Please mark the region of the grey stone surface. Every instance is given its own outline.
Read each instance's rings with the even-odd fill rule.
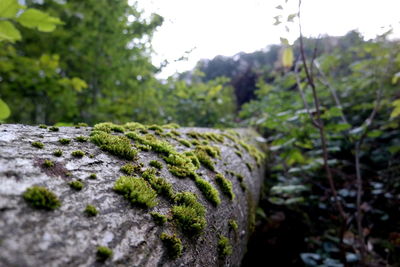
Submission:
[[[101,150],[90,142],[82,143],[72,140],[79,135],[89,136],[91,127],[60,127],[60,132],[54,132],[34,126],[1,124],[0,129],[0,266],[179,266],[238,266],[245,252],[249,233],[249,217],[259,199],[260,188],[264,173],[264,166],[257,167],[255,160],[242,148],[243,159],[234,153],[233,142],[226,138],[224,144],[212,143],[221,149],[221,159],[216,160],[216,171],[225,175],[233,184],[236,197],[232,202],[220,192],[222,204],[214,208],[204,197],[190,178],[180,179],[171,175],[162,159],[154,152],[140,152],[137,162],[143,162],[146,169],[150,160],[156,159],[163,162],[164,166],[160,176],[172,183],[175,191],[190,191],[195,193],[201,202],[207,209],[207,226],[203,234],[196,238],[184,236],[172,223],[162,226],[155,225],[149,213],[153,210],[167,215],[172,204],[162,197],[158,197],[159,204],[151,209],[143,209],[133,206],[120,195],[116,194],[112,188],[117,178],[121,176],[120,167],[127,162]],[[62,203],[61,207],[53,211],[34,210],[22,198],[23,192],[29,187],[34,185],[45,186],[59,197]],[[164,246],[159,237],[162,232],[175,233],[182,239],[184,250],[180,258],[173,260],[168,257]],[[229,237],[234,252],[225,259],[218,259],[217,246],[219,234]],[[96,247],[102,245],[113,249],[113,257],[103,263],[96,261]],[[216,173],[202,167],[196,172],[218,188],[213,179]],[[236,178],[226,174],[225,171],[232,171],[243,175],[248,190],[244,193]],[[250,143],[256,143],[257,134],[249,130],[240,130],[241,136]],[[97,207],[99,215],[95,217],[88,217],[82,212],[88,203]],[[67,182],[80,178],[84,184],[83,190],[77,191],[71,189]],[[237,232],[229,230],[228,223],[229,219],[235,219],[240,227]],[[182,128],[177,130],[183,135],[190,130],[221,132],[217,130],[194,128]],[[42,163],[46,158],[56,162],[55,167],[48,169],[42,168]],[[80,159],[72,157],[71,152],[78,149],[85,151],[87,155]],[[185,151],[190,149],[171,139],[167,139],[180,151]],[[43,150],[31,146],[32,141],[41,141],[44,145]],[[63,146],[57,141],[61,138],[70,138],[72,143]],[[52,154],[57,148],[63,151],[62,157],[56,157]],[[92,173],[97,173],[97,179],[87,178]],[[246,161],[253,166],[252,172],[246,167]]]

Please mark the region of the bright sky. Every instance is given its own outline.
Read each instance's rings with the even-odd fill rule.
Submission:
[[[139,8],[144,10],[146,14],[157,13],[163,16],[165,21],[155,34],[152,43],[156,54],[153,57],[153,64],[158,65],[165,59],[171,62],[161,73],[160,78],[164,78],[177,72],[185,71],[193,68],[198,60],[205,58],[211,59],[217,55],[232,56],[240,52],[251,52],[265,48],[269,44],[278,44],[281,36],[288,37],[289,40],[295,40],[298,34],[296,25],[291,25],[291,33],[287,34],[282,27],[273,26],[274,18],[280,11],[274,8],[280,4],[284,4],[285,0],[137,0]],[[353,29],[357,29],[367,38],[374,38],[376,34],[384,32],[383,26],[392,26],[396,37],[400,37],[400,0],[302,0],[302,27],[305,36],[318,36],[319,34],[342,35]],[[289,0],[285,11],[292,13],[296,12],[298,0]],[[191,51],[186,61],[174,62],[174,60],[181,58],[187,51]]]

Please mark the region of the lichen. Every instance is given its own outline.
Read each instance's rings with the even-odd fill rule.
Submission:
[[[67,138],[62,138],[57,141],[63,145],[66,145],[70,143],[71,140]]]
[[[84,211],[85,214],[90,217],[93,217],[98,215],[98,211],[95,206],[88,204],[90,205],[87,205]]]
[[[42,142],[36,141],[31,143],[32,146],[40,149],[44,148],[44,144]]]
[[[151,212],[150,215],[151,215],[153,219],[156,224],[161,225],[165,224],[167,221],[167,216],[159,213],[157,212]]]
[[[131,144],[128,138],[123,136],[114,136],[105,132],[94,132],[91,138],[92,142],[97,145],[103,150],[108,152],[120,158],[130,160],[136,159],[135,158],[138,153],[136,149],[132,148]]]
[[[201,191],[205,198],[209,201],[215,206],[219,205],[221,202],[219,195],[219,192],[207,181],[201,178],[197,175],[196,175],[195,179],[195,183],[197,187]]]
[[[72,181],[68,183],[71,188],[77,191],[79,191],[83,189],[84,185],[81,181],[77,180],[73,181]]]
[[[156,168],[160,170],[160,169],[164,168],[163,167],[162,163],[156,160],[151,160],[149,163],[149,165]]]
[[[128,200],[133,204],[143,207],[148,208],[154,207],[157,203],[156,199],[157,195],[156,191],[152,189],[149,183],[142,178],[138,178],[129,176],[121,176],[115,183],[113,189],[118,193],[123,195]]]
[[[169,256],[174,259],[180,257],[182,254],[183,247],[180,238],[179,238],[175,235],[177,234],[169,235],[165,233],[160,234],[160,238],[166,246],[168,253]]]
[[[71,155],[74,157],[78,158],[82,158],[85,154],[85,152],[80,150],[76,150],[76,151],[71,152]]]
[[[97,248],[96,257],[97,255],[97,260],[103,262],[105,261],[112,256],[113,252],[110,248],[103,246],[98,246]]]
[[[219,173],[215,175],[215,179],[217,183],[221,189],[222,192],[226,195],[232,200],[235,198],[235,194],[233,192],[232,183],[221,174]]]
[[[61,203],[56,195],[52,192],[47,189],[48,188],[38,186],[34,186],[29,188],[23,193],[23,197],[26,202],[32,207],[37,209],[52,210],[59,208],[61,205]]]
[[[53,161],[49,160],[45,159],[47,160],[44,160],[43,165],[45,168],[50,168],[55,166],[55,163]]]
[[[227,256],[232,254],[232,247],[230,243],[228,238],[222,235],[220,235],[219,238],[217,248],[218,246],[218,254],[220,258],[224,258]]]
[[[198,201],[196,195],[190,192],[183,192],[176,194],[175,199],[174,198],[176,204],[171,208],[172,216],[173,220],[176,222],[183,232],[189,235],[196,235],[200,234],[207,225],[205,217],[206,211],[205,207],[200,203]]]
[[[58,157],[62,156],[63,153],[62,150],[58,149],[54,151],[53,154],[54,156]]]

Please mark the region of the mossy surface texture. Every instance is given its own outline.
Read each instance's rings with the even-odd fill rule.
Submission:
[[[48,188],[38,186],[34,186],[29,188],[24,192],[23,197],[26,202],[32,207],[37,209],[52,210],[56,209],[61,206],[61,203],[56,195],[47,189]]]
[[[148,208],[154,207],[157,203],[156,199],[157,195],[157,192],[151,188],[150,184],[143,179],[144,178],[140,178],[129,176],[121,176],[115,183],[113,188],[116,192],[121,194],[128,200],[133,204],[143,207]]]

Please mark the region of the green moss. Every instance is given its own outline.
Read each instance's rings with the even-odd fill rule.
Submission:
[[[45,159],[47,160],[44,160],[43,165],[45,168],[49,168],[54,167],[55,163],[53,161],[49,160]]]
[[[63,152],[59,149],[58,149],[54,151],[53,154],[54,156],[58,157],[62,156]]]
[[[103,262],[107,260],[108,258],[112,257],[113,253],[113,252],[110,248],[103,246],[98,246],[97,248],[96,257],[97,255],[97,260]]]
[[[190,142],[189,142],[186,140],[181,138],[180,137],[177,141],[183,145],[187,147],[190,147],[191,146]]]
[[[53,126],[49,128],[49,131],[56,132],[60,131],[59,130],[59,128],[55,126]]]
[[[205,217],[206,210],[204,206],[198,202],[196,195],[190,192],[177,193],[174,200],[176,204],[171,209],[173,219],[178,225],[182,230],[185,233],[189,235],[196,235],[200,234],[207,225]]]
[[[39,128],[43,129],[47,129],[47,125],[41,124],[40,123]]]
[[[147,129],[156,131],[160,133],[164,132],[163,131],[163,128],[161,126],[155,125],[151,125],[147,127]]]
[[[146,130],[146,128],[143,124],[135,122],[129,122],[123,125],[125,126],[123,126],[126,130],[130,131],[141,130]]]
[[[187,151],[182,154],[187,157],[191,161],[195,168],[196,169],[200,168],[200,162],[195,154],[191,151]]]
[[[249,162],[247,162],[245,163],[249,171],[252,172],[253,168]]]
[[[136,143],[136,148],[140,149],[142,151],[150,151],[152,149],[149,145],[137,144]]]
[[[44,148],[44,144],[42,142],[36,141],[31,143],[32,146],[40,149]]]
[[[167,249],[168,253],[169,256],[174,259],[180,257],[182,254],[183,247],[180,238],[177,237],[176,234],[172,235],[169,235],[165,233],[162,233],[160,236],[161,239],[165,245]]]
[[[240,186],[242,190],[242,191],[246,191],[247,189],[247,187],[245,183],[244,182],[244,177],[240,174],[234,173],[234,174],[238,180],[240,184]]]
[[[32,207],[37,209],[52,210],[56,209],[61,206],[61,203],[56,195],[47,189],[48,188],[38,186],[34,186],[29,188],[23,193],[23,197],[26,202]]]
[[[179,125],[175,123],[168,123],[170,124],[166,124],[162,126],[162,128],[167,129],[176,129],[180,128],[180,125]]]
[[[125,135],[129,138],[142,144],[142,145],[146,145],[150,146],[153,151],[159,153],[166,155],[168,155],[176,152],[173,146],[171,146],[168,142],[160,140],[157,139],[154,135],[148,134],[144,136],[142,136],[135,132],[129,132]]]
[[[197,140],[193,140],[192,139],[191,144],[195,146],[200,145],[202,144]]]
[[[71,155],[74,157],[78,158],[82,158],[85,154],[86,153],[80,150],[76,150],[76,151],[71,152]]]
[[[215,179],[217,183],[220,187],[222,192],[226,195],[232,200],[235,198],[235,194],[233,192],[232,183],[221,174],[219,172],[217,175],[216,173]]]
[[[239,141],[239,144],[255,159],[258,165],[260,165],[265,157],[264,153],[263,153],[256,148],[255,146],[247,144],[242,141]]]
[[[172,130],[171,133],[176,136],[179,137],[182,135],[177,131],[175,130]]]
[[[88,127],[88,124],[86,123],[81,123],[83,122],[79,123],[75,126],[80,127]]]
[[[66,138],[62,138],[57,141],[63,145],[66,145],[70,143],[71,140]]]
[[[131,145],[130,141],[127,137],[123,136],[116,136],[103,132],[97,132],[92,135],[91,140],[94,144],[98,145],[101,149],[110,153],[120,158],[130,160],[134,160],[137,154],[137,150],[133,149]]]
[[[215,158],[220,156],[220,149],[218,147],[207,145],[200,145],[196,147],[196,150],[201,150],[205,152],[211,157]]]
[[[95,206],[88,204],[90,205],[87,205],[84,211],[85,214],[90,217],[94,217],[94,216],[98,215],[98,211]]]
[[[79,191],[83,189],[84,185],[81,181],[77,180],[73,181],[68,183],[71,188],[75,190]]]
[[[109,122],[103,122],[105,123],[100,123],[95,125],[93,129],[94,131],[98,131],[102,132],[109,133],[112,131],[117,132],[121,132],[122,134],[125,130],[126,129],[122,126]]]
[[[115,183],[113,189],[118,193],[122,194],[128,200],[133,204],[143,207],[148,208],[154,207],[157,203],[156,199],[157,195],[156,191],[153,190],[148,182],[147,182],[142,178],[137,178],[129,176],[121,176]]]
[[[220,235],[218,242],[218,254],[220,258],[224,258],[227,256],[232,254],[232,247],[230,243],[228,238],[222,235]]]
[[[156,160],[151,160],[153,161],[150,161],[149,165],[156,168],[160,170],[160,169],[164,168],[163,167],[162,163]]]
[[[236,220],[230,220],[228,223],[230,229],[231,229],[235,232],[237,232],[238,228],[238,225]]]
[[[196,149],[194,152],[194,153],[201,164],[202,164],[207,168],[213,171],[215,171],[215,168],[214,163],[211,158],[206,151],[205,151],[201,149]]]
[[[235,153],[237,155],[241,158],[243,157],[242,151],[241,153],[239,150],[236,150]]]
[[[88,140],[88,138],[84,136],[79,136],[75,137],[75,140],[79,142],[87,142]]]
[[[165,224],[167,221],[167,216],[156,212],[151,212],[150,214],[155,222],[156,224],[161,225]]]
[[[203,138],[206,138],[210,140],[211,141],[217,142],[219,143],[223,143],[224,141],[224,136],[221,134],[219,134],[211,132],[208,132],[203,134]]]
[[[155,173],[155,169],[150,168],[143,172],[142,176],[151,186],[157,193],[163,195],[169,199],[173,199],[175,195],[175,193],[172,186],[169,182],[162,178],[158,177],[156,177]]]
[[[94,173],[93,173],[89,175],[89,179],[97,179],[97,175]]]
[[[207,181],[201,178],[197,175],[196,175],[195,179],[195,183],[206,199],[212,203],[215,206],[219,205],[221,201],[219,196],[219,192]]]
[[[186,133],[189,137],[196,139],[200,139],[201,136],[200,135],[198,132],[190,131]]]
[[[132,175],[133,174],[137,171],[137,167],[134,165],[130,163],[128,163],[124,165],[119,169],[123,172],[128,175]]]

